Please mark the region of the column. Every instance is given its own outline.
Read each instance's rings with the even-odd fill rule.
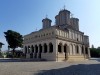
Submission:
[[[47,44],[47,53],[49,53],[49,44]]]
[[[68,55],[70,55],[70,49],[68,45],[67,48]]]
[[[85,46],[83,46],[84,52],[84,58],[86,58]]]
[[[64,47],[62,43],[61,48],[61,52],[64,53]]]
[[[90,54],[90,50],[88,46],[88,53],[89,59],[91,57]]]
[[[44,43],[42,46],[42,53],[44,53]]]
[[[79,46],[79,55],[82,55],[82,50],[79,44],[78,48]]]
[[[32,53],[32,47],[30,45],[30,53]]]
[[[71,44],[69,49],[70,51],[70,55],[72,55],[73,46]]]
[[[76,54],[75,50],[76,51],[75,49],[75,45],[73,45],[73,55],[77,55]]]

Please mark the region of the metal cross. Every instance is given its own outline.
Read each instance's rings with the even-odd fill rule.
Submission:
[[[47,13],[46,15],[46,19],[48,17]]]
[[[66,8],[65,4],[64,6],[64,10]]]

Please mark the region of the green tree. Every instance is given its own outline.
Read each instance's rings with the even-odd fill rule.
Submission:
[[[23,39],[22,35],[19,33],[15,31],[9,30],[6,32],[4,32],[6,40],[8,43],[9,47],[13,49],[13,55],[14,57],[15,48],[22,47]]]
[[[100,57],[100,49],[96,48],[90,48],[91,57]]]

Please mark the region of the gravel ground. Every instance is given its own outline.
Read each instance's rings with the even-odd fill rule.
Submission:
[[[54,61],[50,62],[52,61],[48,62],[0,62],[0,75],[100,75],[100,61],[96,59],[97,60],[93,59],[92,60],[88,60],[81,62],[52,62]]]

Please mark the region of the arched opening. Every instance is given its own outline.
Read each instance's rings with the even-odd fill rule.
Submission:
[[[88,48],[86,46],[85,49],[86,54],[88,54]]]
[[[64,52],[67,53],[67,45],[65,43],[64,48]]]
[[[32,44],[31,49],[32,51],[30,52],[34,53],[34,48]]]
[[[67,45],[65,43],[64,47],[65,59],[67,59]]]
[[[38,47],[39,46],[35,45],[35,53],[38,53]]]
[[[82,45],[82,54],[84,54],[84,47]]]
[[[61,53],[62,51],[62,44],[61,42],[58,46],[58,52]]]
[[[28,46],[28,53],[30,53],[30,46]]]
[[[39,45],[39,58],[41,58],[42,49],[42,45],[40,43]]]
[[[25,46],[25,55],[27,52],[27,46]]]
[[[44,53],[47,53],[47,44],[45,42],[44,47]]]
[[[53,44],[51,43],[49,43],[49,52],[52,53],[53,51]]]
[[[32,44],[31,49],[30,59],[31,58],[33,58],[34,48]]]
[[[43,45],[39,44],[39,53],[42,53],[42,46]]]
[[[37,44],[36,46],[35,44],[35,51],[34,58],[37,58],[38,48]]]
[[[77,44],[76,47],[76,53],[79,54],[79,48]]]

